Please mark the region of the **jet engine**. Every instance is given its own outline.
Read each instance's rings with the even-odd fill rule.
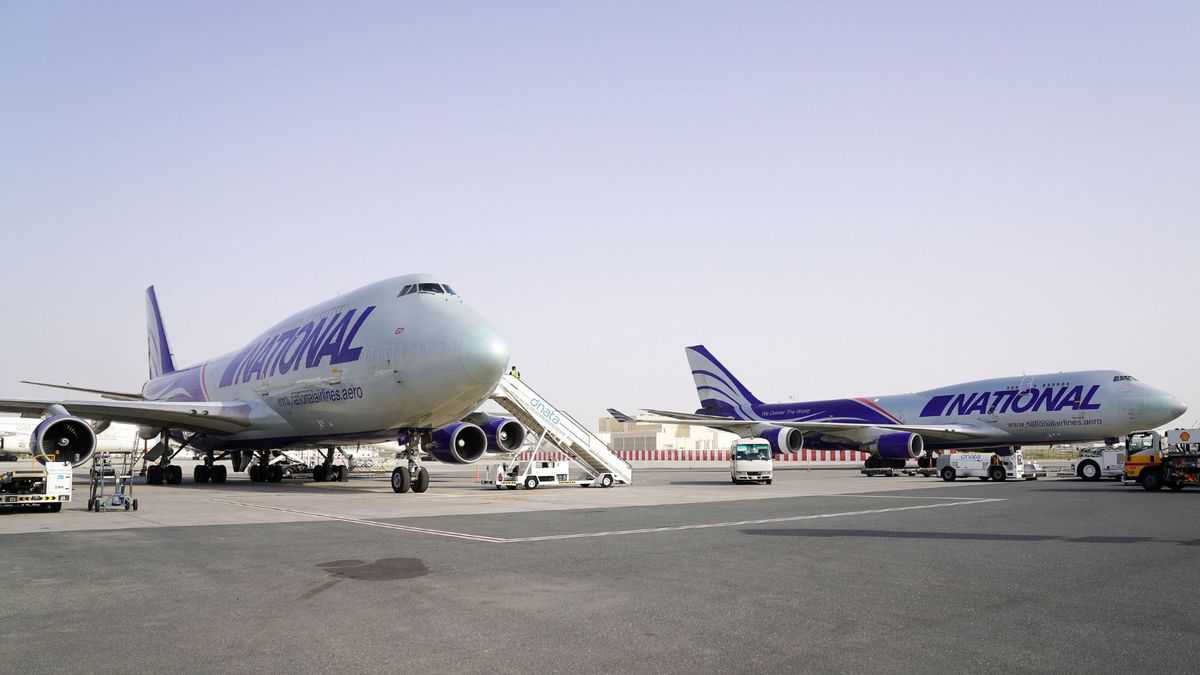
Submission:
[[[755,436],[763,438],[770,443],[773,454],[790,453],[799,452],[803,447],[803,434],[799,429],[765,424],[754,426],[753,431]]]
[[[30,448],[38,462],[69,462],[74,466],[78,466],[90,459],[98,444],[97,437],[91,425],[82,419],[67,415],[54,415],[44,419],[35,427],[30,440]]]
[[[475,424],[483,430],[487,439],[487,452],[504,453],[517,451],[523,444],[526,437],[526,428],[516,420],[509,418],[492,416],[485,413],[473,413],[465,418],[464,422]]]
[[[469,464],[478,461],[488,448],[488,438],[479,426],[466,422],[455,422],[434,430],[430,435],[430,442],[423,448],[439,461],[452,464]]]
[[[907,432],[895,432],[882,434],[874,441],[867,445],[866,449],[873,452],[886,459],[906,460],[910,458],[917,458],[923,453],[924,449],[923,439],[920,435]]]

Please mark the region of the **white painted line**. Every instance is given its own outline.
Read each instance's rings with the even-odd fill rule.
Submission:
[[[819,514],[724,522],[700,524],[587,533],[580,533],[506,539],[503,543],[533,542],[626,535],[732,527],[844,517],[959,506],[1006,501],[1000,498],[984,498],[967,501],[944,502],[932,504]]]
[[[251,508],[270,510],[328,520],[392,530],[445,537],[485,543],[522,543],[628,535],[757,525],[898,512],[1008,501],[1002,498],[957,499],[938,503],[898,507],[735,521],[635,529],[511,538],[502,538],[476,534],[402,525],[336,515],[303,511],[289,508],[214,498],[213,501]]]
[[[276,511],[328,520],[344,522],[354,524],[408,532],[426,534],[489,543],[504,543],[509,540],[489,536],[416,527],[355,518],[330,514],[310,512],[276,506],[248,503],[222,499],[213,499],[216,501],[245,507]]]

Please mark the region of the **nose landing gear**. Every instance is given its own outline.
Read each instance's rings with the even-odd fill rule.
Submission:
[[[405,466],[397,466],[393,471],[391,477],[391,487],[395,493],[406,493],[410,489],[416,493],[424,493],[429,488],[430,476],[428,470],[419,464],[421,437],[419,433],[412,432],[401,435],[402,449],[399,457],[405,462]]]

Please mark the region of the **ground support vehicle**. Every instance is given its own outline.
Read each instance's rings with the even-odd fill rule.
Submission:
[[[744,483],[758,483],[768,485],[773,483],[773,459],[770,443],[764,438],[739,438],[732,443],[730,453],[730,471],[731,483],[735,484]]]
[[[0,506],[13,507],[35,507],[55,512],[61,511],[63,504],[71,500],[73,472],[72,465],[68,462],[52,462],[40,463],[31,458],[19,460],[14,456],[10,455],[5,457],[10,461],[0,461]]]
[[[1176,492],[1186,486],[1200,485],[1200,429],[1172,429],[1164,436],[1155,431],[1141,431],[1130,434],[1126,439],[1126,456],[1123,479],[1124,484],[1138,484],[1148,491],[1155,492],[1165,487]]]
[[[1040,476],[1046,476],[1045,470],[1035,462],[1026,462],[1019,449],[1007,455],[987,452],[950,452],[940,455],[937,463],[938,475],[946,482],[953,481],[959,478],[975,477],[981,480],[1003,481],[1008,480],[1035,480]]]
[[[89,472],[90,483],[87,507],[89,511],[96,512],[106,509],[138,510],[139,504],[137,499],[133,497],[133,473],[135,462],[132,451],[97,452],[93,457],[92,466]]]
[[[1122,446],[1111,446],[1103,448],[1084,448],[1079,451],[1079,457],[1070,461],[1067,469],[1058,473],[1059,477],[1077,477],[1086,481],[1097,481],[1105,478],[1121,480],[1124,474],[1125,452]]]
[[[493,486],[497,489],[517,489],[521,487],[531,490],[543,486],[611,487],[615,482],[613,475],[608,473],[602,473],[594,477],[579,479],[570,479],[570,461],[522,461],[516,460],[485,466],[482,473],[481,486]]]

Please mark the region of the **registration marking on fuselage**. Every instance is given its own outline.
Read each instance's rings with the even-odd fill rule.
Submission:
[[[593,532],[583,532],[525,537],[502,538],[466,532],[461,532],[419,527],[303,510],[223,499],[214,499],[220,502],[250,508],[270,510],[357,525],[485,543],[496,544],[525,543],[644,534],[736,527],[859,516],[1004,502],[1005,498],[942,498],[937,503],[884,508],[742,520]],[[873,499],[923,499],[920,497],[869,495]],[[819,495],[823,497],[841,497],[854,498],[868,495]]]

